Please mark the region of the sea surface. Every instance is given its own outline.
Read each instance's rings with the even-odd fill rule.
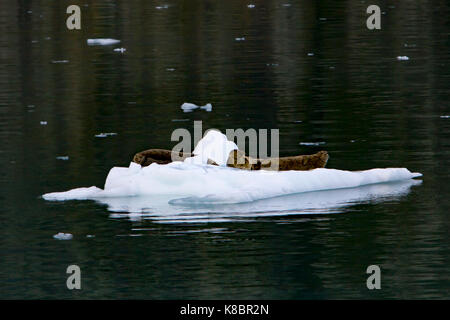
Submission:
[[[0,13],[0,299],[449,299],[450,215],[449,185],[450,149],[450,34],[448,1],[377,1],[381,9],[381,30],[369,30],[366,25],[368,1],[227,0],[163,1],[2,1]],[[111,211],[109,204],[92,201],[49,202],[40,197],[45,193],[95,185],[102,188],[109,170],[115,166],[127,166],[136,152],[151,148],[171,149],[177,142],[170,139],[173,131],[179,127],[193,131],[194,121],[202,121],[203,129],[279,129],[280,154],[284,156],[329,151],[330,157],[327,167],[354,171],[374,168],[405,167],[424,176],[409,183],[381,185],[367,189],[328,191],[270,199],[255,211],[251,203],[205,209],[195,207],[184,214],[168,215],[165,210],[153,211],[149,199],[147,215]],[[66,29],[66,7],[77,3],[81,9],[81,30]],[[68,265],[78,265],[81,270],[81,290],[69,290],[66,285]],[[381,271],[381,290],[369,290],[366,285],[368,266],[377,264]],[[198,109],[185,113],[180,107],[185,102],[212,106],[211,110]],[[87,39],[110,38],[122,41],[112,45],[88,45]],[[73,234],[71,240],[59,240],[52,237],[60,232]]]

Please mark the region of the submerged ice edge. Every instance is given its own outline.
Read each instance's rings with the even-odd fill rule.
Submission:
[[[198,204],[186,203],[175,205],[170,205],[162,199],[148,197],[126,198],[105,198],[96,200],[97,204],[106,205],[111,218],[127,218],[132,220],[149,219],[153,221],[165,223],[196,223],[201,220],[206,222],[227,221],[246,218],[265,217],[286,216],[290,215],[331,214],[341,213],[344,208],[348,208],[356,204],[367,203],[380,203],[406,196],[410,191],[411,187],[420,185],[423,181],[411,179],[402,181],[380,184],[369,185],[355,188],[308,192],[300,194],[289,195],[245,203],[220,205],[214,204]]]

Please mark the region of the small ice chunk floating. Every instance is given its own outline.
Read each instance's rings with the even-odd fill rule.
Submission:
[[[69,233],[60,233],[62,232],[58,233],[54,235],[53,236],[54,239],[61,240],[69,240],[73,239],[73,235]]]
[[[323,145],[326,143],[324,142],[300,142],[299,145],[308,146],[316,146]]]
[[[109,136],[114,136],[118,134],[116,133],[113,132],[109,133],[100,133],[95,135],[95,137],[100,138],[105,138]]]
[[[199,106],[195,104],[186,102],[182,104],[181,109],[185,112],[191,112],[196,109],[202,109],[208,112],[211,112],[212,110],[212,105],[209,103],[203,106]]]
[[[176,203],[181,199],[185,202],[217,204],[241,203],[281,196],[307,192],[351,188],[374,184],[405,180],[420,177],[421,173],[414,173],[405,168],[379,168],[362,171],[349,171],[333,169],[320,168],[308,171],[266,171],[262,170],[250,171],[227,167],[225,159],[231,150],[237,149],[237,146],[218,131],[211,130],[199,141],[193,153],[197,156],[163,165],[154,163],[144,168],[133,162],[127,167],[115,167],[110,170],[103,189],[94,186],[87,188],[78,188],[63,192],[48,193],[43,195],[43,199],[52,201],[99,199],[125,197],[159,196],[165,199],[166,203]],[[219,165],[215,166],[207,164],[207,158],[214,160]]]
[[[116,44],[121,42],[120,40],[108,38],[97,38],[93,39],[87,39],[87,44],[91,46],[98,45],[111,45]]]

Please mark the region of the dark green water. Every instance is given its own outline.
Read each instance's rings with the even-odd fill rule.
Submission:
[[[382,11],[381,30],[370,31],[365,26],[367,2],[363,1],[91,1],[1,1],[0,19],[0,299],[96,298],[201,299],[217,298],[314,299],[345,298],[449,298],[449,213],[450,117],[449,96],[450,66],[449,17],[450,7],[448,1],[379,1]],[[127,166],[134,152],[153,147],[172,148],[170,137],[174,129],[184,127],[192,130],[194,120],[203,120],[203,128],[279,128],[281,155],[305,154],[325,149],[332,155],[327,167],[350,170],[360,170],[381,167],[404,167],[423,174],[422,182],[401,194],[346,203],[336,208],[282,215],[279,211],[261,216],[240,216],[216,219],[213,211],[203,220],[163,221],[154,217],[116,217],[105,206],[91,201],[47,202],[38,197],[44,193],[94,185],[101,187],[112,166]],[[82,31],[68,31],[65,25],[67,5],[80,4],[82,12]],[[82,269],[82,291],[67,290],[65,268],[74,263]],[[366,289],[366,267],[375,264],[381,267],[382,290]],[[213,112],[182,113],[181,103],[213,104]],[[87,46],[87,38],[114,38],[123,41],[117,46]],[[59,241],[52,238],[58,232],[72,232],[73,240]],[[115,132],[115,137],[95,138],[100,132]],[[321,141],[323,146],[305,146],[298,143]],[[126,47],[126,53],[113,52],[116,47]],[[409,56],[409,61],[397,61],[396,56]],[[69,161],[57,160],[57,156],[69,156]],[[169,3],[167,10],[154,8]]]

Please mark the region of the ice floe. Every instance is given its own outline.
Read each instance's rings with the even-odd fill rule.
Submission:
[[[73,237],[73,235],[69,233],[61,233],[60,231],[60,233],[53,235],[53,239],[54,238],[58,240],[71,240]]]
[[[332,169],[317,169],[309,171],[285,171],[281,172],[259,171],[249,171],[219,166],[190,164],[181,162],[174,162],[167,165],[154,164],[143,168],[139,164],[131,163],[129,167],[115,167],[110,170],[103,190],[94,186],[87,188],[78,188],[63,192],[48,193],[43,195],[44,200],[79,200],[121,197],[156,196],[161,196],[171,203],[221,204],[247,202],[285,195],[315,191],[352,188],[373,184],[405,180],[421,176],[421,173],[413,173],[405,168],[374,169],[356,172]]]
[[[211,112],[212,110],[212,105],[209,103],[203,106],[199,106],[195,104],[186,102],[182,104],[181,109],[185,112],[191,112],[196,109],[202,109],[208,112]]]
[[[316,146],[323,145],[326,143],[324,142],[300,142],[299,145],[308,146]]]
[[[116,133],[98,133],[100,134],[96,134],[95,137],[100,138],[105,138],[109,136],[113,136],[118,134]]]
[[[129,206],[133,207],[133,201],[148,197],[170,205],[184,205],[188,204],[199,205],[245,203],[270,198],[308,192],[352,188],[381,183],[387,183],[420,177],[421,173],[413,173],[405,168],[390,168],[382,169],[378,168],[364,171],[349,171],[323,168],[307,171],[284,171],[280,172],[266,171],[251,171],[232,168],[226,166],[226,158],[230,151],[237,148],[234,142],[228,141],[224,135],[218,131],[210,130],[204,138],[200,140],[193,152],[196,156],[187,159],[183,162],[176,161],[166,165],[153,164],[144,168],[135,163],[130,163],[129,167],[115,167],[110,170],[103,189],[94,186],[87,188],[78,188],[63,192],[48,193],[43,195],[44,199],[57,201],[90,199],[108,203],[114,198],[123,198],[117,203],[125,203],[124,210]],[[220,166],[215,166],[206,164],[208,158],[217,162]]]
[[[108,38],[97,38],[95,39],[87,39],[87,44],[90,45],[111,45],[116,44],[121,42],[120,40]]]

